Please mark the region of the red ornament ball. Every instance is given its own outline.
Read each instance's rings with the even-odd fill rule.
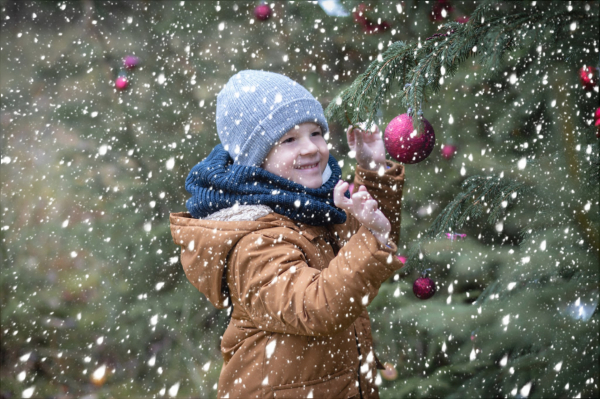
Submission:
[[[436,291],[436,287],[435,283],[431,278],[427,277],[420,277],[414,282],[413,287],[413,291],[416,297],[420,299],[429,299],[434,295]]]
[[[262,21],[267,20],[270,18],[272,11],[268,4],[262,4],[258,5],[254,10],[254,14],[257,19]]]
[[[449,145],[447,144],[445,145],[444,145],[441,151],[443,157],[449,160],[452,159],[455,154],[457,150],[457,147],[453,145]]]
[[[598,82],[596,69],[590,66],[582,67],[579,72],[581,83],[585,90],[593,90],[594,86],[596,86]]]
[[[127,78],[123,76],[119,76],[116,80],[115,82],[115,86],[117,90],[122,91],[128,88],[128,82]]]
[[[389,22],[378,19],[379,22],[374,22],[371,18],[367,17],[367,14],[372,8],[362,3],[357,6],[357,7],[353,14],[354,21],[359,24],[363,26],[363,31],[368,34],[379,33],[387,31],[391,26]]]
[[[125,68],[129,69],[133,69],[137,67],[139,63],[139,58],[135,56],[131,55],[127,55],[123,60],[123,61]]]
[[[366,12],[371,9],[366,5],[367,4],[362,3],[357,6],[355,12],[354,10],[353,15],[354,21],[362,25],[364,25],[367,21]]]
[[[412,118],[407,114],[401,114],[392,120],[385,129],[384,142],[387,152],[394,158],[400,162],[407,164],[414,164],[420,162],[429,156],[433,149],[435,142],[435,134],[432,126],[426,119],[422,118],[424,131],[419,135],[413,126]]]

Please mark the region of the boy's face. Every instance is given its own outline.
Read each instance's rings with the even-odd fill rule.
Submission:
[[[318,188],[323,184],[322,175],[325,170],[329,156],[329,151],[320,126],[311,122],[307,122],[299,125],[287,132],[272,148],[261,167],[269,172],[310,188]]]

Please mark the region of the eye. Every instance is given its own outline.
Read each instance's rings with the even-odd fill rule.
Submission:
[[[316,131],[312,133],[312,136],[322,135],[323,134],[319,131]]]
[[[284,143],[289,143],[293,142],[294,138],[289,138],[287,139],[286,139],[280,142],[283,144]]]

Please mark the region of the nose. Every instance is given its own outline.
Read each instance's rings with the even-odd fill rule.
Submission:
[[[305,138],[302,143],[301,149],[300,152],[301,155],[310,155],[318,152],[319,150],[318,146],[309,139],[311,138]]]

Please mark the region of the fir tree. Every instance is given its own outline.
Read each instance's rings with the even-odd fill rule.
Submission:
[[[598,2],[509,2],[503,3],[455,2],[439,31],[430,16],[438,1],[377,2],[340,0],[348,11],[366,10],[363,19],[328,16],[316,2],[274,2],[272,19],[256,21],[253,11],[258,2],[111,2],[101,1],[61,2],[0,0],[1,84],[2,201],[0,295],[0,397],[215,397],[221,362],[220,341],[228,312],[215,310],[184,276],[168,226],[169,212],[184,211],[188,194],[182,185],[189,170],[217,144],[214,116],[216,94],[233,73],[243,69],[263,69],[283,73],[304,85],[322,104],[344,105],[330,121],[332,153],[343,164],[344,179],[352,180],[354,160],[349,157],[344,135],[348,121],[366,121],[372,113],[383,123],[410,107],[422,111],[436,129],[439,144],[454,142],[459,150],[452,160],[441,159],[438,144],[429,159],[407,168],[402,211],[401,255],[415,251],[409,267],[381,287],[379,295],[369,308],[378,359],[395,364],[400,377],[380,384],[381,398],[525,396],[598,396],[597,337],[598,260],[592,240],[598,225],[598,150],[591,120],[599,92],[582,90],[577,72],[585,65],[597,66],[598,54]],[[374,73],[358,114],[355,101],[334,95],[353,83],[359,71],[379,71],[395,47],[408,62],[390,62],[396,81]],[[428,267],[440,290],[431,300],[420,301],[411,294],[412,278]],[[118,92],[113,85],[128,53],[141,57],[140,67],[130,72],[129,90]],[[451,63],[435,52],[445,44],[456,57]],[[485,192],[513,192],[503,202]],[[474,13],[469,25],[447,22]],[[485,35],[499,35],[497,48]],[[425,75],[411,73],[420,62]],[[487,60],[485,51],[496,54],[496,60]],[[535,31],[526,21],[537,21]]]
[[[598,290],[600,252],[598,198],[598,145],[590,119],[598,103],[598,89],[586,93],[575,78],[580,68],[592,65],[598,69],[598,2],[503,2],[487,1],[479,4],[466,24],[452,22],[441,25],[438,33],[420,42],[395,42],[328,106],[329,117],[351,124],[374,122],[379,108],[392,102],[405,109],[420,110],[427,114],[426,103],[441,92],[442,88],[470,59],[480,67],[479,79],[488,82],[481,101],[503,102],[506,108],[469,116],[483,119],[488,140],[493,141],[499,154],[496,173],[467,177],[463,183],[463,191],[453,198],[411,246],[407,264],[400,277],[414,276],[415,271],[429,268],[444,289],[424,305],[407,298],[411,283],[407,281],[384,287],[388,295],[376,298],[379,309],[393,308],[392,315],[379,325],[382,342],[394,342],[388,353],[397,353],[400,383],[390,386],[389,397],[597,397],[599,393]],[[483,258],[480,245],[469,240],[447,241],[444,234],[453,239],[468,224],[487,248]],[[515,142],[510,136],[518,136],[518,158],[509,146]],[[516,227],[512,240],[502,232],[510,225]]]

